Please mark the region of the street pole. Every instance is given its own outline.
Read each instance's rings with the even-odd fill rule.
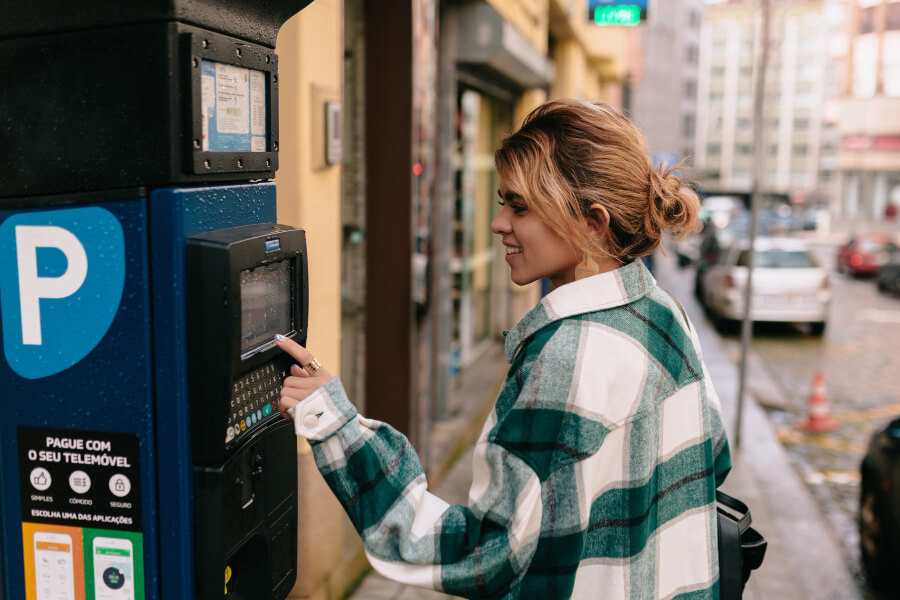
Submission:
[[[734,442],[735,449],[739,448],[740,441],[746,378],[747,357],[752,335],[751,305],[752,293],[752,282],[755,259],[755,242],[758,219],[758,207],[760,203],[760,194],[765,175],[765,136],[766,128],[764,120],[765,78],[769,56],[770,36],[770,0],[760,0],[762,8],[762,39],[754,91],[754,107],[753,169],[751,187],[751,218],[749,236],[749,248],[747,266],[747,276],[744,291],[744,313],[742,322],[737,407]]]

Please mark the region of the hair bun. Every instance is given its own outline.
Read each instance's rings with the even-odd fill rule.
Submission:
[[[678,239],[693,231],[696,226],[700,202],[695,192],[683,183],[681,179],[676,173],[681,163],[664,170],[662,166],[650,169],[649,178],[649,204],[647,216],[648,230],[656,232],[669,231]]]

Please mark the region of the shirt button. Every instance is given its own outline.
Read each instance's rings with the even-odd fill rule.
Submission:
[[[312,414],[307,414],[304,418],[303,422],[305,427],[310,429],[315,428],[318,424],[319,418]]]

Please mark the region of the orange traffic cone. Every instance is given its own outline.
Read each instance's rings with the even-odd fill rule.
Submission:
[[[812,433],[826,433],[832,431],[837,428],[838,423],[831,418],[826,391],[824,376],[821,371],[816,371],[813,378],[812,392],[809,398],[809,409],[808,416],[797,425],[798,428]]]

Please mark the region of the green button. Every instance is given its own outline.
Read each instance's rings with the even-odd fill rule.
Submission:
[[[270,404],[265,404],[262,410],[264,416],[266,416],[270,414],[272,409]]]

